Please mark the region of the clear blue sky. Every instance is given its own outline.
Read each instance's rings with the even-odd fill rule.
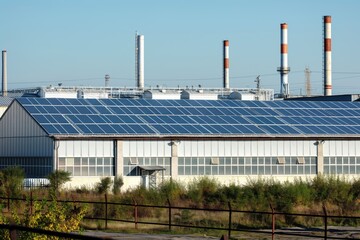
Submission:
[[[332,15],[333,87],[333,94],[350,93],[360,93],[360,26],[360,0],[304,0],[300,1],[238,0],[217,1],[205,0],[150,0],[125,1],[117,0],[22,0],[0,0],[0,48],[8,51],[8,89],[62,84],[68,86],[104,86],[104,74],[110,74],[110,87],[135,87],[134,46],[134,37],[136,30],[145,37],[145,86],[183,87],[187,86],[222,87],[222,41],[226,39],[230,40],[230,87],[240,88],[255,87],[255,77],[260,75],[262,88],[273,88],[278,93],[280,86],[280,77],[276,70],[280,65],[280,23],[288,23],[289,63],[291,70],[289,77],[290,90],[292,94],[305,93],[305,77],[304,70],[307,65],[312,72],[311,77],[313,94],[322,94],[323,28],[322,16]]]

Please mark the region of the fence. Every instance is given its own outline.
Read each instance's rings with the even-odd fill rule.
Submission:
[[[347,239],[347,237],[329,236],[329,229],[328,227],[329,219],[335,219],[337,218],[350,220],[360,220],[360,216],[343,216],[329,215],[324,205],[321,214],[288,213],[282,212],[276,212],[274,208],[270,205],[271,211],[246,211],[233,209],[229,202],[226,209],[195,208],[185,207],[173,206],[169,200],[167,206],[138,204],[137,202],[133,201],[133,203],[122,203],[109,201],[108,197],[105,193],[103,201],[62,200],[56,200],[60,203],[89,204],[100,205],[104,211],[104,215],[96,217],[89,216],[85,216],[84,219],[93,220],[99,220],[104,221],[106,230],[109,222],[121,222],[134,224],[134,228],[138,229],[139,224],[148,225],[166,226],[170,232],[174,226],[175,227],[201,229],[211,229],[215,230],[226,231],[229,239],[234,232],[242,232],[262,234],[271,235],[272,240],[277,235],[282,235],[317,238],[330,239]],[[323,225],[316,229],[318,234],[314,235],[309,233],[304,234],[291,231],[276,230],[277,220],[276,216],[306,217],[322,219]],[[227,215],[227,223],[222,226],[197,225],[186,223],[185,224],[178,221],[174,221],[175,217],[174,210],[183,211],[188,211],[192,212],[203,211],[203,212],[224,213]],[[253,229],[236,224],[234,220],[234,214],[238,213],[245,214],[266,216],[270,218],[270,223],[269,230]],[[156,221],[145,221],[141,219],[139,209],[165,209],[167,212],[167,218],[166,222]],[[118,206],[129,207],[133,210],[132,213],[131,219],[127,219],[113,218],[109,216],[109,206]],[[33,199],[31,191],[29,198],[12,198],[0,197],[1,200],[5,201],[8,209],[10,209],[11,202],[18,201],[27,201],[30,205],[30,210],[31,212],[34,201],[53,201],[48,199]]]

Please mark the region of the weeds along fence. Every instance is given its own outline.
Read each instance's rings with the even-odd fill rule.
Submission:
[[[328,239],[346,239],[349,237],[343,236],[333,235],[334,229],[329,229],[329,223],[334,224],[349,224],[356,227],[360,221],[360,216],[341,216],[328,214],[326,207],[323,206],[321,214],[292,213],[278,212],[269,204],[270,211],[250,211],[233,209],[232,204],[228,203],[223,209],[186,207],[175,206],[168,200],[166,205],[152,205],[140,204],[135,201],[131,203],[123,203],[110,201],[106,193],[101,200],[94,201],[82,200],[57,200],[58,203],[73,203],[78,208],[85,205],[89,207],[88,215],[83,218],[86,220],[97,222],[101,221],[105,229],[108,229],[109,223],[127,223],[127,228],[133,224],[134,229],[138,229],[140,225],[148,225],[161,226],[170,231],[174,228],[213,230],[218,230],[226,233],[229,238],[235,233],[244,233],[263,234],[269,236],[274,240],[276,235],[282,235]],[[0,197],[5,207],[11,212],[11,205],[22,204],[26,202],[30,205],[29,212],[33,211],[32,205],[37,201],[54,201],[49,199],[33,199],[31,192],[28,197],[16,198]],[[284,231],[280,226],[289,225],[296,225],[296,218],[306,219],[311,227],[304,231],[288,228]],[[256,222],[260,223],[257,227],[253,227]]]

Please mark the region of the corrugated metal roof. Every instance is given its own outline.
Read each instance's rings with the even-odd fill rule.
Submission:
[[[134,99],[55,99],[33,98],[21,98],[17,100],[24,108],[44,129],[50,135],[81,136],[141,136],[160,137],[177,136],[190,137],[194,136],[207,137],[236,137],[253,136],[257,137],[288,136],[296,137],[313,136],[350,136],[360,137],[360,103],[354,102],[335,102],[257,101],[205,100],[156,100]]]

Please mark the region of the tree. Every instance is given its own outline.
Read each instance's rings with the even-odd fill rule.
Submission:
[[[71,180],[71,176],[70,178],[71,173],[63,170],[55,170],[54,172],[50,173],[47,177],[47,178],[50,182],[50,189],[56,192],[67,182]]]

